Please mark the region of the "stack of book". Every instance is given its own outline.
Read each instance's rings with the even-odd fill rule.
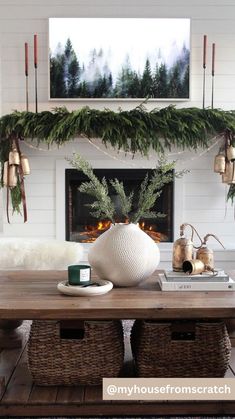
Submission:
[[[162,291],[235,291],[235,281],[231,278],[223,271],[218,271],[217,275],[213,275],[210,273],[205,273],[198,275],[189,275],[182,272],[165,271],[164,273],[159,273],[159,283]]]

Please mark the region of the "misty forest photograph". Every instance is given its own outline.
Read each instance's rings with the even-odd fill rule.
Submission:
[[[189,99],[190,43],[190,19],[96,18],[51,18],[49,24],[50,99],[79,99],[83,98],[92,99],[133,99],[137,98],[160,99]]]

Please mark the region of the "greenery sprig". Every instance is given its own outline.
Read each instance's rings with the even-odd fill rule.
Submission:
[[[161,194],[163,186],[173,180],[175,176],[182,176],[186,171],[182,171],[177,173],[174,172],[175,162],[170,163],[166,163],[164,159],[159,160],[159,166],[153,173],[150,179],[147,175],[141,184],[137,199],[138,204],[136,209],[133,204],[134,200],[134,190],[127,196],[123,183],[116,179],[107,181],[104,177],[101,181],[95,176],[92,168],[89,163],[78,154],[74,154],[73,157],[70,161],[71,165],[77,169],[82,171],[90,180],[89,182],[83,182],[79,188],[79,191],[88,194],[96,199],[92,204],[85,204],[91,209],[90,214],[96,218],[104,218],[110,220],[114,224],[117,217],[115,205],[114,204],[109,196],[108,182],[113,187],[120,201],[120,208],[122,217],[130,223],[137,223],[142,218],[158,218],[166,216],[164,214],[152,211],[153,206]]]

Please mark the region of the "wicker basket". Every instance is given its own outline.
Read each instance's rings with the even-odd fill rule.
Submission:
[[[95,321],[75,322],[43,321],[37,320],[32,324],[28,346],[28,363],[31,374],[36,384],[41,385],[65,385],[88,384],[100,384],[103,377],[113,377],[118,376],[122,367],[124,355],[123,334],[121,322],[117,321]]]
[[[231,346],[227,330],[223,322],[208,322],[197,321],[193,322],[187,321],[158,322],[137,320],[134,324],[131,334],[131,345],[136,367],[137,376],[148,377],[223,377],[227,369],[231,353]]]

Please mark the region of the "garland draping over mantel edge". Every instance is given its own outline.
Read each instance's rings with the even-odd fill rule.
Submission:
[[[176,108],[171,105],[165,108],[148,111],[141,105],[132,110],[116,112],[108,109],[98,110],[85,107],[70,112],[65,108],[57,108],[52,111],[45,111],[38,113],[16,111],[0,118],[0,161],[2,165],[8,158],[12,139],[35,139],[39,142],[61,145],[76,137],[100,138],[105,145],[133,153],[139,152],[146,157],[151,149],[159,153],[164,153],[172,147],[195,150],[208,147],[211,139],[214,135],[222,135],[227,128],[235,136],[235,111],[226,111],[218,109]],[[20,180],[15,188],[11,189],[13,211],[19,211],[21,202],[20,185]],[[234,185],[231,185],[228,196],[231,200],[235,195]],[[1,182],[3,187],[3,168]]]

